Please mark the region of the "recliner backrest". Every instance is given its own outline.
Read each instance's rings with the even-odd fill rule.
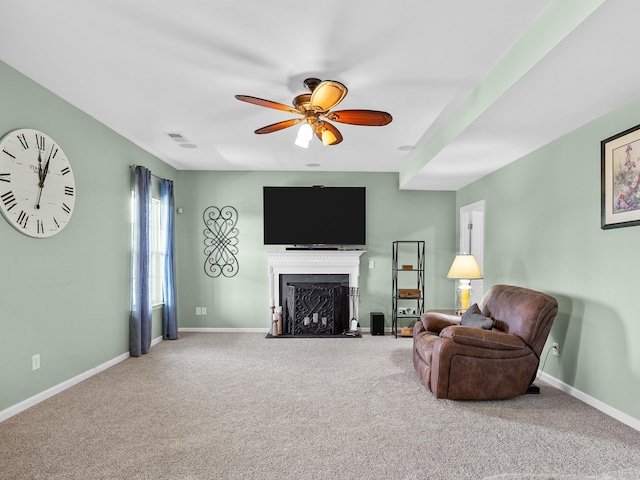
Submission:
[[[526,288],[508,285],[494,285],[482,300],[482,307],[484,315],[493,319],[494,327],[516,335],[522,338],[539,357],[550,330],[552,324],[558,310],[558,305],[555,298],[547,294]]]

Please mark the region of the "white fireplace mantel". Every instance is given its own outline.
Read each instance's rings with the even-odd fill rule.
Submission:
[[[268,260],[270,304],[274,305],[280,297],[280,275],[295,274],[349,274],[349,287],[359,288],[360,257],[365,252],[361,250],[280,250],[266,252]],[[357,312],[350,312],[351,318],[357,318]],[[271,324],[271,316],[268,323]]]

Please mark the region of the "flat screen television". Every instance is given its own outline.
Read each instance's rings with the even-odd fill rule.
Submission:
[[[264,245],[282,245],[306,248],[319,247],[361,246],[366,245],[366,187],[332,187],[316,186],[308,187],[286,186],[263,186]]]

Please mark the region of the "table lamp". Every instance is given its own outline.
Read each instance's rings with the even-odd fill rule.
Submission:
[[[464,314],[469,307],[470,295],[472,289],[470,283],[470,279],[479,279],[483,278],[480,268],[473,255],[469,254],[458,254],[455,258],[446,277],[460,280],[456,286],[456,313],[460,315]]]

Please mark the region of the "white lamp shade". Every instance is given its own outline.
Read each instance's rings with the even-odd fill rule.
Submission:
[[[479,279],[483,278],[480,268],[473,255],[469,254],[458,254],[455,258],[447,275],[447,278],[460,279]]]

